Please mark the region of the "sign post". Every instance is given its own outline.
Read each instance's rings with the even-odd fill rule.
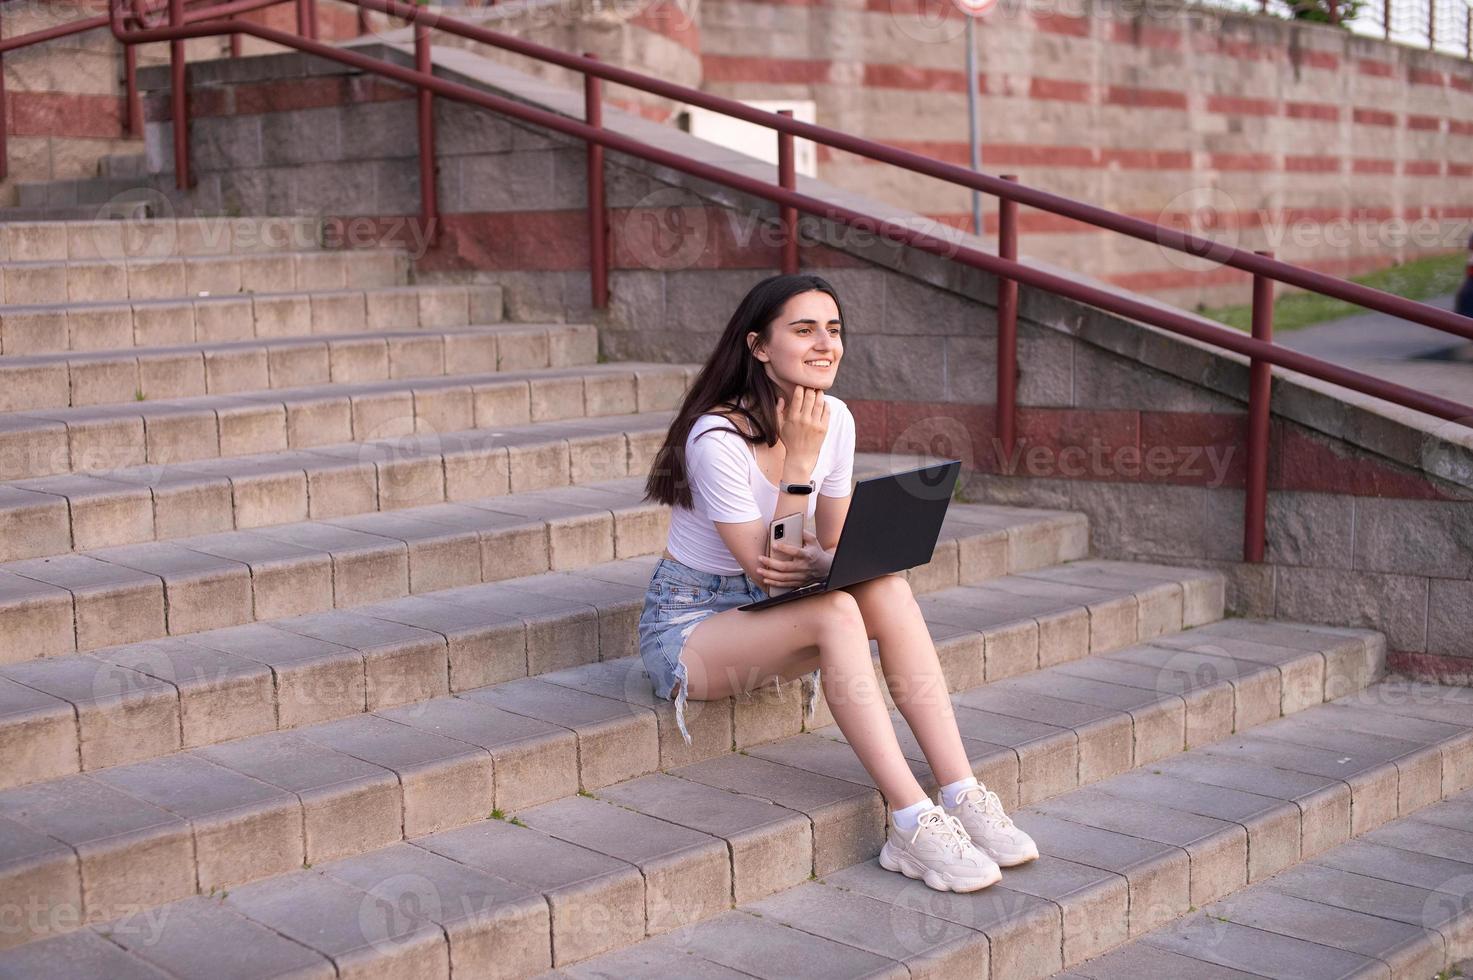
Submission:
[[[965,31],[966,58],[965,63],[970,164],[971,169],[980,172],[981,168],[980,136],[977,106],[980,81],[977,73],[976,58],[975,23],[995,7],[996,0],[952,0],[966,18]],[[971,193],[972,229],[974,234],[979,236],[983,233],[980,192],[974,189]]]

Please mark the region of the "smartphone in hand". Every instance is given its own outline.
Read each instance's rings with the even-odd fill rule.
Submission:
[[[801,549],[803,542],[804,520],[805,516],[803,512],[796,512],[771,522],[769,526],[765,552],[767,557],[784,557],[775,552],[774,545],[778,543],[790,544]],[[789,586],[774,586],[763,589],[771,596],[781,595],[793,589]]]

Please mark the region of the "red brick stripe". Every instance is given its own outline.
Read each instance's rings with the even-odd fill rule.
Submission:
[[[4,97],[11,135],[25,137],[122,138],[125,134],[126,112],[124,99],[114,95],[42,92],[8,91]]]
[[[1189,106],[1184,92],[1111,85],[1106,91],[1104,100],[1106,104],[1124,105],[1139,108],[1166,108],[1184,110]]]
[[[1340,118],[1340,110],[1339,106],[1332,104],[1286,101],[1284,105],[1285,115],[1291,118],[1319,120],[1333,122],[1338,122]]]
[[[885,88],[907,90],[965,93],[967,86],[965,72],[956,70],[897,64],[868,64],[864,64],[863,83],[866,88]],[[985,75],[979,73],[979,91],[987,92]]]
[[[706,82],[758,82],[772,84],[810,84],[828,81],[831,62],[825,59],[793,59],[703,54],[702,59],[703,76]]]
[[[1286,155],[1284,159],[1284,170],[1288,172],[1338,172],[1340,168],[1341,158],[1333,156],[1315,155]]]
[[[1207,111],[1231,114],[1246,115],[1273,116],[1278,114],[1278,104],[1274,100],[1220,95],[1209,95],[1207,101]]]
[[[1394,73],[1393,65],[1388,62],[1370,59],[1358,59],[1357,64],[1357,69],[1362,74],[1375,77],[1392,77]]]
[[[1473,661],[1467,657],[1398,650],[1387,650],[1386,665],[1390,670],[1445,684],[1465,686],[1473,685]]]
[[[1088,82],[1034,77],[1029,80],[1029,98],[1084,103],[1092,100],[1092,87]]]
[[[1033,19],[1033,25],[1039,32],[1076,37],[1090,37],[1090,20],[1086,18],[1069,17],[1061,15],[1035,15]]]
[[[1397,126],[1397,117],[1395,113],[1375,109],[1360,107],[1354,107],[1352,113],[1352,121],[1357,124],[1393,127]]]
[[[1274,167],[1274,159],[1271,154],[1257,153],[1248,154],[1218,153],[1212,153],[1209,157],[1209,168],[1220,170],[1253,171],[1273,171]]]
[[[1388,159],[1362,158],[1356,158],[1351,161],[1353,174],[1394,174],[1396,170],[1396,161]]]
[[[1111,39],[1118,43],[1175,51],[1182,50],[1182,35],[1180,31],[1146,25],[1140,21],[1126,22],[1116,20],[1112,22]]]

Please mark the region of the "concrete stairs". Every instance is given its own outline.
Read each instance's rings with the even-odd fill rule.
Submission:
[[[669,514],[641,500],[645,474],[693,370],[689,365],[599,364],[592,327],[499,323],[499,293],[410,284],[399,257],[295,248],[267,254],[296,276],[200,318],[217,296],[131,295],[85,245],[98,229],[0,230],[13,264],[91,291],[54,307],[0,306],[0,343],[25,316],[61,316],[41,348],[3,346],[8,448],[0,506],[0,976],[148,977],[653,975],[787,976],[884,974],[1044,977],[1191,925],[1195,910],[1243,895],[1423,812],[1473,786],[1473,710],[1462,691],[1385,680],[1383,639],[1367,632],[1224,618],[1224,579],[1215,571],[1093,560],[1080,514],[953,503],[932,561],[905,574],[931,629],[974,769],[1039,843],[1044,857],[974,895],[940,895],[874,864],[885,826],[884,804],[820,700],[807,717],[805,680],[687,709],[688,747],[638,661],[635,629]],[[192,335],[139,331],[160,306],[192,319]],[[102,305],[116,321],[106,342],[69,325]],[[855,479],[915,463],[861,453]],[[903,746],[924,786],[935,782],[898,712]],[[169,397],[132,397],[153,363]],[[179,285],[205,258],[178,247]],[[357,319],[329,313],[341,295],[356,296]],[[174,241],[204,239],[180,224]]]

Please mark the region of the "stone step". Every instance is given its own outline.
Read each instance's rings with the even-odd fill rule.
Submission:
[[[155,218],[120,220],[8,222],[0,226],[0,262],[74,262],[104,259],[155,259],[178,256],[224,256],[321,249],[323,238],[323,219],[309,216]],[[134,161],[140,157],[122,157]]]
[[[591,666],[451,700],[481,700],[475,715],[440,702],[388,715],[416,733],[393,731],[382,716],[305,731],[288,750],[265,752],[266,736],[193,754],[192,768],[127,768],[0,794],[0,813],[59,846],[36,860],[38,905],[69,908],[119,944],[175,973],[189,947],[217,949],[231,931],[258,939],[263,926],[307,946],[342,970],[363,969],[382,975],[444,976],[451,960],[458,974],[524,976],[550,966],[564,967],[652,936],[665,936],[587,964],[589,975],[693,975],[663,960],[662,945],[721,932],[734,914],[754,924],[754,902],[780,923],[799,900],[811,902],[822,935],[837,927],[829,900],[844,895],[827,885],[841,878],[886,904],[936,910],[935,893],[873,865],[886,822],[882,800],[848,748],[818,734],[802,734],[693,762],[669,757],[658,740],[660,705],[651,720],[647,681],[640,699],[597,679]],[[1125,914],[1126,881],[1107,871],[1055,857],[1040,834],[1044,859],[1022,870],[1007,902],[984,901],[992,920],[1018,914],[1036,933],[993,939],[993,976],[1043,976],[1031,968],[1068,942],[1049,888],[1097,915]],[[278,876],[154,909],[172,887],[187,896],[195,886],[183,841],[210,841],[193,865],[201,893],[230,859],[224,836],[200,831],[229,823],[228,815],[190,804],[221,783],[249,778],[264,784],[248,810],[259,826],[254,856],[277,857],[269,842],[282,839]],[[558,768],[547,758],[512,761],[486,744],[509,739],[504,711],[526,722],[548,720],[562,737],[575,734],[577,757],[620,761],[598,781],[546,786],[535,779]],[[1165,900],[1188,901],[1188,854],[1175,848],[1100,830],[1121,840],[1098,860],[1137,873],[1125,855],[1146,853]],[[1325,662],[1380,661],[1374,636],[1310,630],[1325,650],[1263,646],[1264,659]],[[1015,807],[1027,761],[1009,745],[967,739],[976,770]],[[1279,843],[1299,830],[1296,804],[1264,796],[1256,811],[1221,790],[1183,796],[1272,817],[1253,827],[1254,843]],[[1053,804],[1066,810],[1080,794],[1106,795],[1116,809],[1141,824],[1143,804],[1126,783],[1144,776],[1141,768],[1090,787],[1100,774],[1081,770]],[[1150,690],[1121,684],[1187,710],[1177,691],[1231,692],[1233,680],[1220,676],[1192,687],[1192,675],[1164,669]],[[138,876],[112,894],[87,889],[89,860],[96,871],[142,866],[140,836],[154,843],[153,877]],[[423,741],[430,732],[492,753],[483,773],[451,762]],[[509,771],[537,788],[522,808],[502,804],[502,775]],[[1248,834],[1241,825],[1181,814],[1194,829],[1233,826],[1244,867]],[[752,975],[791,976],[794,951],[778,933],[772,950],[787,959]],[[60,800],[84,779],[94,804],[83,818]],[[131,898],[149,911],[97,926],[105,901],[127,908]],[[1060,718],[1060,745],[1105,737]],[[313,860],[313,828],[318,846],[368,846],[365,853]],[[937,914],[953,919],[981,896],[952,896]],[[871,914],[851,932],[885,942],[887,931]],[[840,976],[863,956],[833,944]],[[52,948],[98,949],[86,930]],[[297,829],[290,816],[315,805],[323,815]],[[33,946],[0,960],[0,968],[39,955]],[[127,941],[147,921],[157,927],[148,943]],[[1121,652],[1175,656],[1174,650],[1146,645]],[[272,832],[268,799],[287,814]],[[162,789],[168,781],[200,787],[193,794]],[[1045,868],[1041,883],[1030,889],[1022,874]],[[744,947],[726,951],[760,962],[760,954]],[[1231,882],[1230,866],[1221,860],[1212,869]],[[989,933],[971,936],[987,957]],[[656,955],[640,970],[633,965],[647,949]],[[120,822],[136,832],[132,841],[116,833]],[[119,787],[128,793],[126,804],[108,800]],[[390,745],[417,738],[417,752]],[[324,762],[328,750],[354,760]],[[328,820],[330,794],[343,801]],[[47,845],[18,835],[35,853]],[[922,764],[916,775],[935,789]],[[1002,885],[983,894],[1003,898]]]
[[[287,614],[346,606],[425,590],[429,581],[478,581],[483,574],[497,579],[613,553],[615,525],[604,496],[581,500],[580,485],[645,473],[669,422],[627,432],[628,416],[545,424],[504,432],[466,433],[462,439],[435,438],[407,457],[392,446],[356,445],[333,451],[264,457],[258,466],[221,473],[200,464],[204,483],[183,476],[163,485],[171,527],[188,535],[0,564],[0,664],[116,643],[178,635]],[[138,488],[135,519],[144,527],[159,491]],[[92,516],[101,529],[128,518],[126,510],[99,507]],[[237,527],[201,534],[199,524],[234,514]],[[655,511],[620,499],[642,515]]]
[[[332,289],[405,285],[410,263],[406,252],[388,249],[340,250],[317,249],[201,256],[185,255],[33,261],[12,259],[0,265],[3,276],[3,304],[18,305],[183,298],[204,295],[230,295],[260,291]]]
[[[1055,980],[1127,980],[1143,976],[1243,977],[1286,976],[1317,978],[1356,976],[1414,979],[1457,975],[1441,972],[1473,954],[1473,792],[1462,792],[1432,804],[1324,852],[1280,874],[1139,937],[1113,951],[1055,975]]]
[[[25,208],[43,209],[48,220],[87,221],[104,220],[114,217],[120,209],[135,202],[145,202],[155,217],[186,212],[194,206],[190,192],[177,190],[172,176],[146,175],[142,177],[92,177],[22,182],[16,184],[18,204]]]
[[[50,303],[0,307],[0,350],[5,356],[224,342],[258,339],[273,340],[332,334],[459,327],[501,322],[503,313],[502,290],[496,285],[421,285],[279,291],[131,301],[82,303]]]
[[[642,473],[664,440],[671,412],[661,411],[527,422],[529,387],[511,374],[500,384],[482,383],[477,389],[482,429],[440,433],[434,431],[289,451],[65,475],[0,484],[0,561],[15,561],[302,522],[335,519],[441,503],[452,503]],[[679,367],[655,366],[638,372],[639,397],[647,408],[671,403],[686,383]],[[588,369],[581,379],[590,388],[617,385],[619,373]],[[572,398],[542,403],[539,395],[538,410],[570,411],[575,404]],[[416,407],[430,412],[430,401],[421,391]],[[611,406],[589,402],[595,412]],[[552,380],[578,382],[579,375]]]
[[[43,223],[89,221],[98,219],[98,205],[48,205],[44,203],[46,195],[43,191],[39,198],[40,203],[0,208],[0,224],[17,223]],[[145,219],[151,216],[154,210],[146,199],[133,202],[110,202],[107,211],[110,218],[117,219]],[[18,183],[17,188],[23,192],[27,185]]]
[[[555,420],[638,412],[642,389],[650,405],[666,405],[685,388],[682,379],[692,368],[631,362],[588,364],[580,328],[555,325],[542,331],[487,333],[456,343],[465,357],[497,355],[497,363],[478,373],[269,389],[270,361],[263,355],[218,363],[213,384],[222,389],[243,386],[236,393],[55,409],[37,409],[0,416],[0,480],[22,482],[68,474],[95,474],[138,466],[154,467],[419,435],[427,438],[499,424],[497,419]],[[444,345],[410,339],[396,345],[404,362],[444,371]],[[552,367],[517,364],[516,356],[548,360],[548,340],[554,348]],[[594,343],[591,328],[587,328],[586,344]]]
[[[1385,680],[1322,705],[1009,813],[1040,844],[1040,860],[1004,870],[1001,882],[972,894],[939,893],[864,860],[694,924],[690,905],[675,905],[671,931],[546,975],[544,980],[637,975],[789,977],[796,957],[825,964],[828,976],[925,975],[1020,978],[1261,977],[1429,977],[1445,934],[1456,934],[1452,953],[1467,955],[1470,882],[1462,877],[1473,838],[1460,830],[1470,817],[1465,795],[1473,780],[1473,700],[1466,689]],[[406,894],[406,880],[392,881],[393,863],[374,874],[362,873],[372,855],[317,870],[334,881],[338,867],[353,869],[352,885],[386,903]],[[782,758],[792,774],[785,791],[796,798],[825,769]],[[261,898],[289,885],[280,880],[249,886],[235,910],[252,917]],[[409,844],[481,866],[439,844],[472,834],[464,829]],[[884,827],[875,796],[869,821],[876,850]],[[608,917],[618,908],[611,880],[602,907]],[[551,926],[552,963],[559,967],[558,922]],[[1114,961],[1100,953],[1141,936]],[[457,910],[423,917],[448,926]],[[1416,895],[1391,886],[1407,880],[1422,888]],[[1363,874],[1365,881],[1347,881],[1343,872]],[[1412,922],[1401,928],[1372,917]],[[1363,915],[1334,911],[1342,902]],[[457,932],[445,929],[453,953]]]
[[[488,499],[484,509],[449,505],[408,512],[419,517],[382,527],[363,521],[196,541],[167,555],[181,570],[173,576],[136,557],[129,566],[79,558],[18,566],[69,597],[81,644],[92,653],[12,663],[0,669],[0,745],[13,763],[0,770],[0,786],[134,762],[178,749],[318,722],[597,661],[632,657],[643,594],[669,525],[666,509],[642,502],[642,477],[538,494]],[[905,573],[917,594],[974,583],[1082,557],[1086,531],[1078,515],[954,504],[931,562]],[[1156,608],[1166,588],[1092,595],[1099,605]],[[987,658],[975,646],[956,646],[954,674],[966,680]],[[1117,617],[1117,630],[1097,642],[1134,643],[1136,615]],[[1020,612],[989,633],[1017,635],[1032,618]],[[1076,631],[1067,641],[1081,657],[1097,639]],[[1212,574],[1189,574],[1192,589],[1214,589]],[[938,636],[975,636],[958,627],[938,627]],[[163,638],[166,628],[193,626],[191,635]],[[1146,616],[1146,629],[1159,628],[1160,617]],[[829,723],[820,704],[815,723]]]
[[[98,171],[99,176],[107,178],[142,178],[147,176],[147,156],[142,152],[132,154],[106,154],[99,160]]]
[[[151,347],[128,347],[118,350],[11,356],[0,358],[0,413],[149,401],[367,381],[472,374],[533,363],[549,343],[548,325],[500,324],[488,326],[417,329]],[[575,355],[589,365],[596,362],[596,336],[589,327],[590,341],[580,345]],[[561,338],[566,328],[559,324],[551,330]]]
[[[690,778],[720,787],[739,749],[775,759],[806,746],[857,762],[844,746],[817,735],[790,739],[803,730],[802,680],[746,698],[692,704],[686,713],[693,744],[682,742],[669,703],[655,699],[636,655],[606,658],[604,612],[620,605],[615,653],[630,644],[651,565],[643,564],[524,581],[508,587],[454,590],[439,596],[458,616],[432,602],[381,608],[354,623],[343,617],[281,623],[275,637],[249,630],[226,633],[208,662],[196,654],[193,662],[219,679],[224,655],[249,661],[259,719],[267,666],[275,672],[277,690],[317,696],[304,703],[290,697],[277,706],[297,728],[249,737],[250,728],[226,732],[229,705],[244,707],[245,670],[235,668],[198,719],[213,730],[203,748],[158,743],[156,734],[180,730],[177,716],[161,727],[143,711],[113,719],[124,728],[111,741],[151,745],[152,756],[0,793],[0,817],[69,847],[38,860],[52,889],[80,886],[88,921],[112,918],[119,907],[155,904],[351,855],[396,841],[482,823],[493,810],[521,814],[536,827],[534,806],[605,789],[662,769],[680,772],[710,761]],[[478,627],[505,635],[526,628],[525,663],[512,665],[512,674],[544,673],[445,696],[455,669],[442,629],[463,638]],[[808,776],[809,784],[843,790],[843,801],[812,809],[820,874],[868,856],[873,834],[839,840],[843,827],[857,828],[856,800],[875,793],[832,776]],[[1129,768],[1130,716],[1117,712],[1115,725],[1054,729],[1053,767],[1065,741],[1120,742],[1122,725]],[[947,668],[984,650],[990,630],[942,640]],[[327,639],[357,645],[353,676],[325,668]],[[575,609],[584,626],[538,644],[535,623],[545,625]],[[86,686],[96,667],[70,658],[42,665],[23,681],[34,684],[40,671],[71,662],[73,690]],[[975,743],[984,770],[1006,755],[1019,773],[1016,752],[998,743]],[[1175,693],[1128,689],[1175,706],[1180,747],[1185,706]],[[463,646],[461,663],[483,664],[494,656],[483,635],[475,652]],[[341,689],[365,701],[324,711],[322,701]],[[808,875],[814,857],[783,873]],[[783,772],[779,762],[736,764]],[[971,678],[982,671],[948,670],[948,678]],[[172,652],[176,665],[192,659],[183,649]],[[1184,582],[1200,581],[1199,572],[1185,571]],[[761,796],[760,785],[738,791]]]

